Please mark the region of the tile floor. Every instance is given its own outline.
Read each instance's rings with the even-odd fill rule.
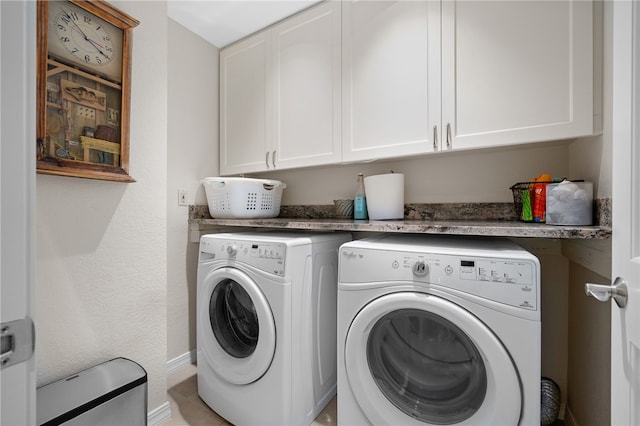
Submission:
[[[230,426],[230,423],[218,415],[205,404],[199,397],[197,391],[197,372],[195,364],[182,367],[169,375],[167,379],[168,383],[168,401],[170,401],[172,417],[162,425],[164,426]],[[337,409],[335,397],[325,409],[316,419],[311,426],[327,426],[336,425],[336,415]]]
[[[231,426],[231,424],[211,410],[199,397],[197,393],[197,373],[196,366],[190,364],[179,369],[168,376],[168,399],[171,405],[172,418],[163,424],[163,426]],[[337,409],[335,397],[310,426],[335,426],[337,423]],[[551,426],[562,426],[565,424],[563,420],[558,420]]]

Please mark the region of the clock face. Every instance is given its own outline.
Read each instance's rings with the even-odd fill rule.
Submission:
[[[122,30],[87,11],[67,1],[49,1],[49,54],[56,58],[72,62],[89,71],[120,82],[122,73]]]

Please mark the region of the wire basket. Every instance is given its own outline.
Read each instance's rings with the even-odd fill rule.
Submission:
[[[278,216],[283,192],[286,185],[280,181],[263,179],[239,178],[209,177],[201,181],[205,189],[210,215],[214,218],[269,218]]]
[[[520,182],[516,183],[510,187],[512,191],[514,203],[514,211],[519,216],[521,221],[528,222],[545,222],[546,204],[546,185],[555,181],[543,181],[541,182]]]

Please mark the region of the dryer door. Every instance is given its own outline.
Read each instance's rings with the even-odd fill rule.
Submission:
[[[366,305],[356,316],[349,329],[345,347],[345,361],[348,380],[359,406],[373,424],[435,425],[494,424],[518,424],[522,408],[522,399],[519,376],[507,351],[491,330],[465,309],[440,297],[416,292],[400,292],[383,296]]]
[[[199,291],[198,312],[199,342],[206,361],[223,380],[236,384],[249,384],[263,376],[268,369],[274,356],[276,343],[275,322],[268,302],[257,284],[246,273],[234,268],[223,267],[215,270],[205,278]]]

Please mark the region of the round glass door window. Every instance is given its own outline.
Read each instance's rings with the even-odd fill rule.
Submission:
[[[236,358],[245,358],[251,355],[255,350],[258,342],[259,330],[258,316],[253,302],[250,296],[244,288],[234,280],[227,279],[217,285],[211,295],[209,306],[209,317],[212,330],[218,343],[224,351]]]
[[[456,325],[444,318],[431,312],[415,309],[399,309],[388,313],[378,320],[370,332],[366,349],[368,366],[376,384],[390,402],[407,415],[429,424],[456,424],[470,417],[480,409],[487,391],[487,372],[480,353],[469,337]]]

